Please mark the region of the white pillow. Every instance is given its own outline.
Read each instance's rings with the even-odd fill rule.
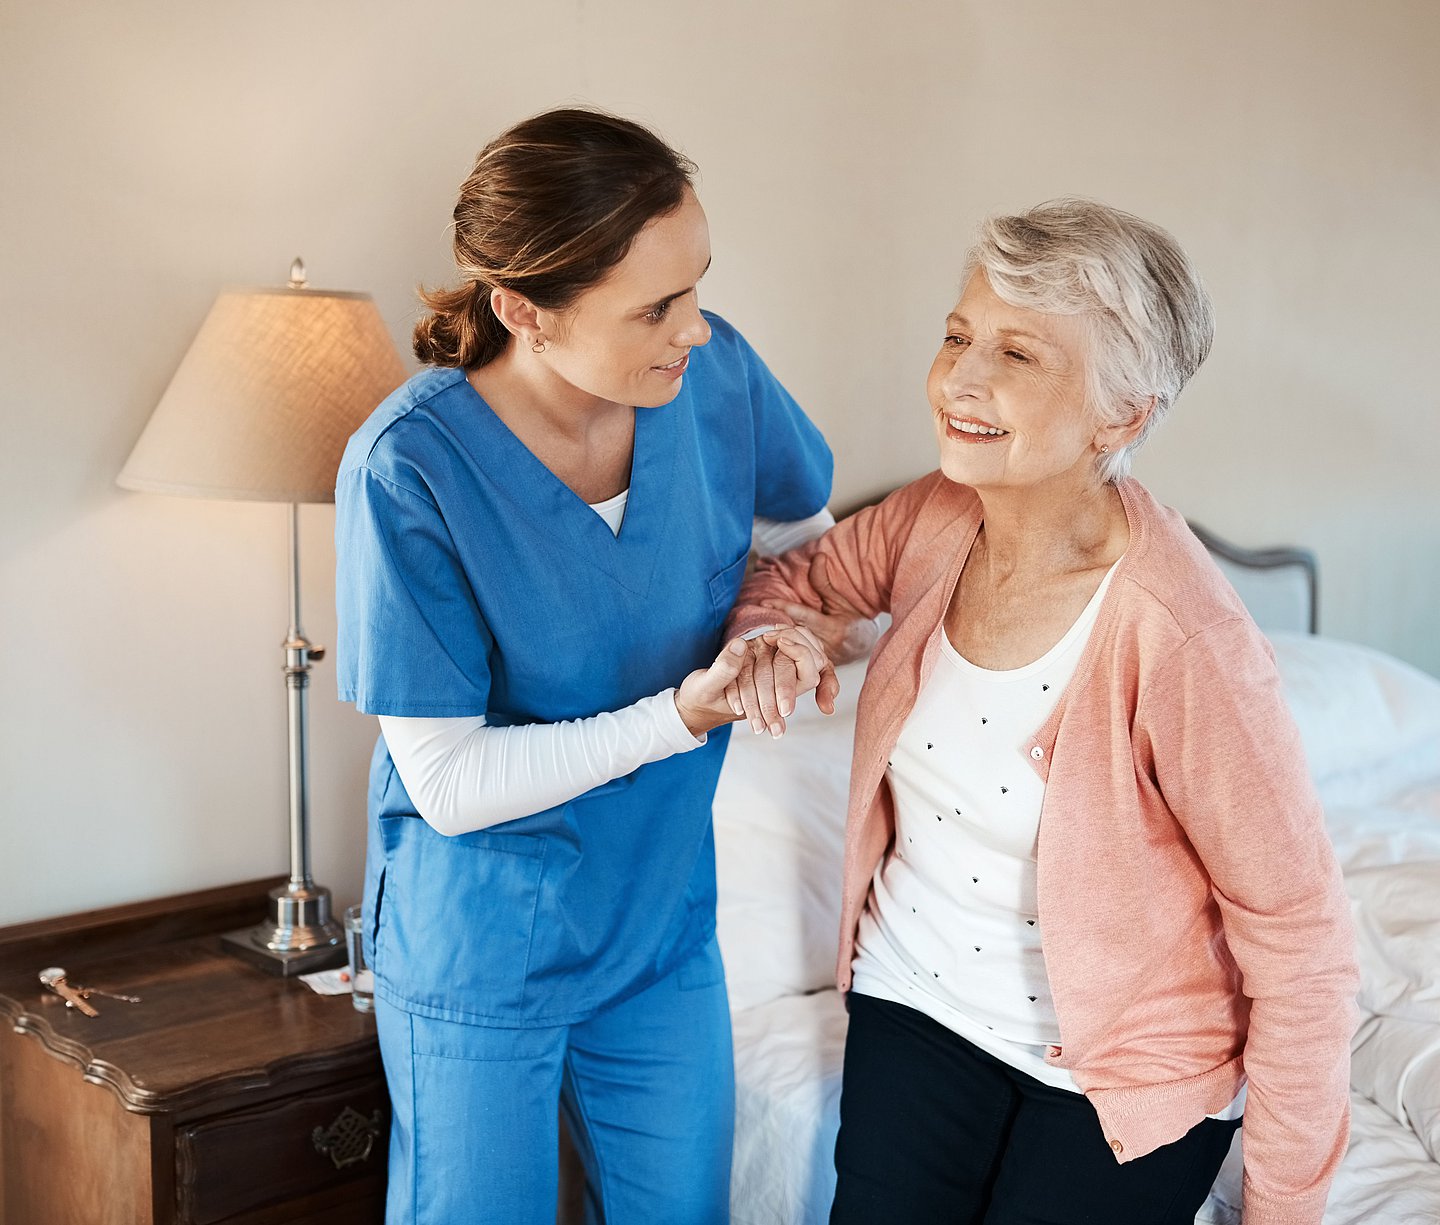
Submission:
[[[1359,804],[1381,800],[1417,779],[1440,776],[1440,681],[1382,652],[1339,640],[1292,633],[1272,633],[1271,637],[1287,701],[1300,731],[1311,773],[1326,805]]]
[[[733,1012],[781,997],[833,986],[838,931],[844,833],[856,698],[864,676],[864,661],[839,668],[841,694],[835,715],[824,718],[813,711],[813,699],[805,696],[780,741],[752,734],[746,726],[737,723],[717,789],[714,810],[718,884],[717,925]]]
[[[1347,878],[1360,870],[1425,861],[1440,861],[1440,772],[1435,778],[1395,792],[1383,801],[1350,805],[1325,802],[1326,826],[1342,870]]]

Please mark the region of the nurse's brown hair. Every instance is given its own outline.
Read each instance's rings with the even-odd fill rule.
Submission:
[[[640,230],[653,219],[677,209],[697,167],[643,126],[600,111],[567,108],[548,111],[515,125],[485,147],[462,186],[454,214],[454,253],[462,284],[452,289],[419,290],[421,299],[431,312],[414,327],[413,348],[421,362],[470,370],[484,365],[504,351],[512,336],[489,306],[492,288],[513,290],[544,310],[564,310],[623,259]]]

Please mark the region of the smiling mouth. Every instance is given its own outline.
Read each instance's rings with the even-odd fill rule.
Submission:
[[[681,369],[688,363],[688,351],[685,355],[673,362],[666,365],[658,366],[653,368],[660,371],[671,372]]]
[[[968,419],[963,419],[947,415],[945,419],[950,430],[963,435],[976,438],[996,438],[1008,436],[1009,432],[998,427],[991,426]]]

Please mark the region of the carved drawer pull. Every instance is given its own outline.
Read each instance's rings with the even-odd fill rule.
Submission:
[[[328,1128],[315,1127],[312,1132],[312,1142],[319,1153],[329,1156],[337,1170],[367,1160],[382,1130],[381,1111],[376,1109],[369,1119],[347,1105]]]

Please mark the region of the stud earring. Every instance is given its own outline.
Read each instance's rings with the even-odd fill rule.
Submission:
[[[532,352],[539,354],[544,352],[546,348],[546,341],[542,336],[537,338],[531,347]]]
[[[1102,444],[1099,449],[1101,454],[1108,454],[1110,449],[1107,445]]]

